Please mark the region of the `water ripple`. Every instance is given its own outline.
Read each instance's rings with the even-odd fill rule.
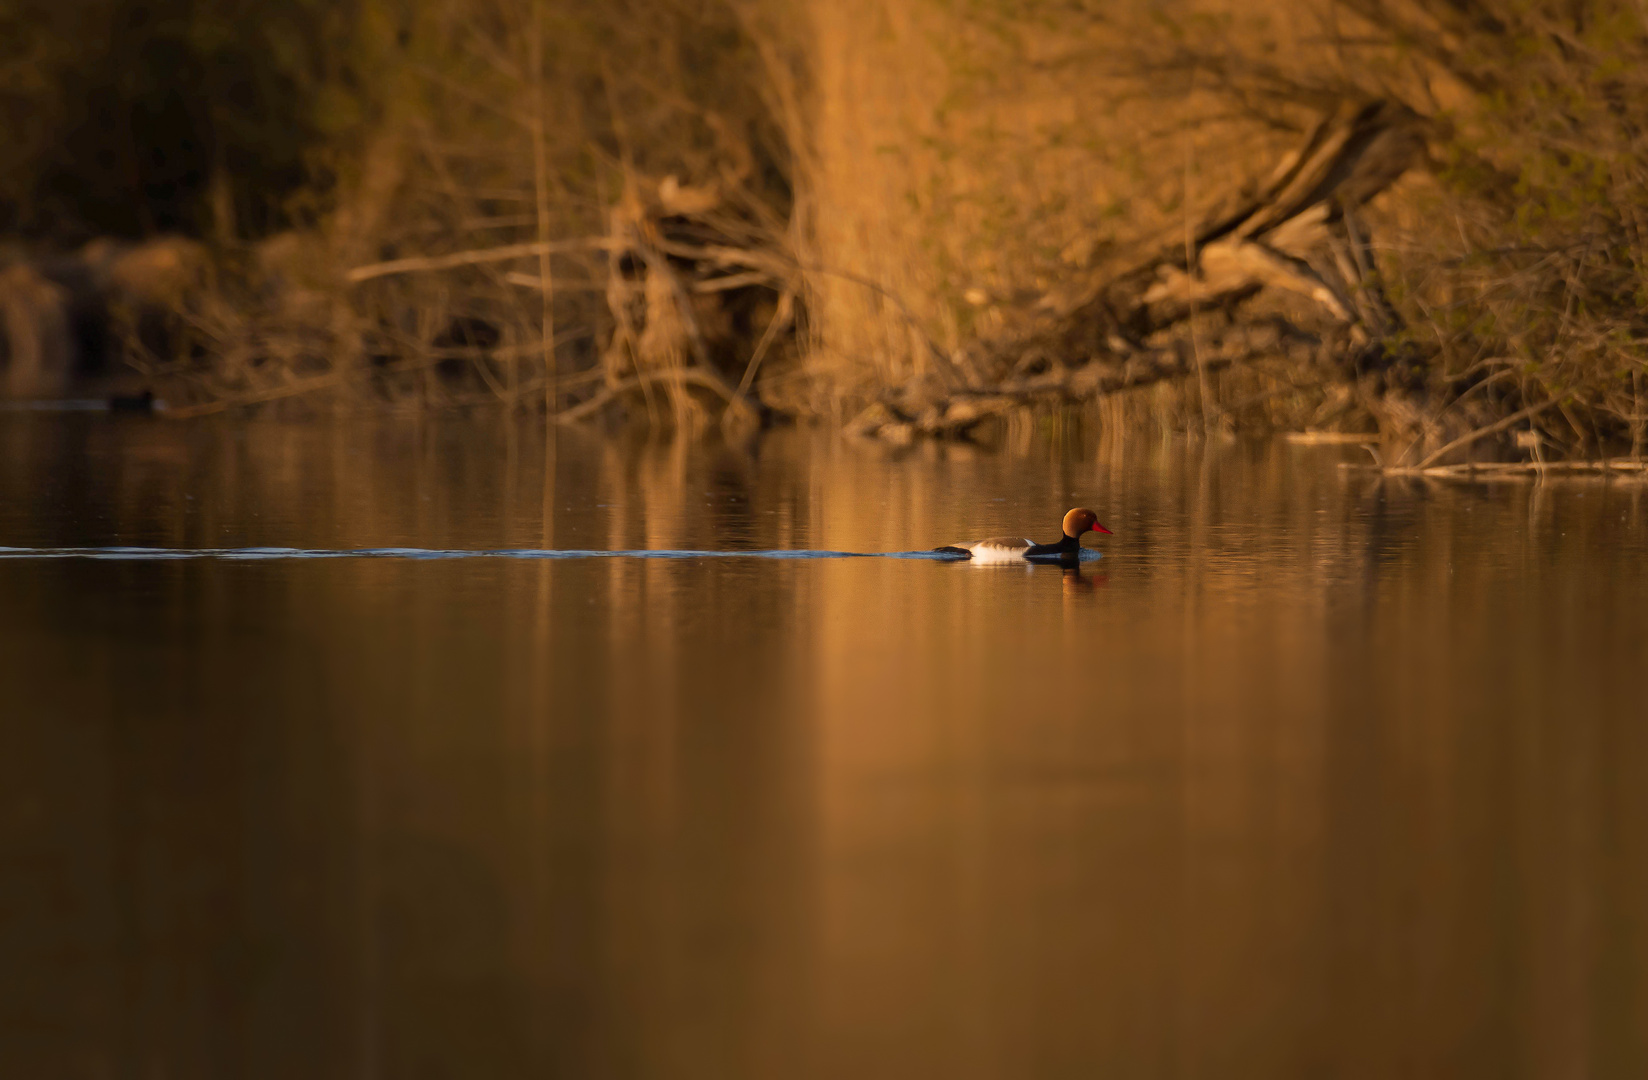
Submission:
[[[198,560],[241,561],[351,559],[444,560],[457,559],[504,559],[539,560],[590,559],[703,559],[746,558],[780,560],[875,558],[948,562],[964,560],[954,555],[933,551],[861,552],[801,549],[744,550],[688,550],[666,549],[617,550],[570,549],[502,549],[490,550],[393,547],[354,549],[316,549],[277,547],[215,548],[187,549],[126,546],[95,547],[0,547],[0,560],[38,560],[71,559],[115,561],[165,561]],[[1082,549],[1079,561],[1095,561],[1103,556],[1098,550]]]
[[[0,547],[0,560],[80,559],[126,561],[220,560],[231,561],[368,558],[373,559],[437,560],[448,559],[582,559],[605,558],[668,559],[745,558],[788,560],[864,558],[881,558],[953,561],[956,556],[931,551],[859,552],[824,550],[672,550],[505,549],[487,550],[392,547],[355,549],[315,549],[276,547],[182,549],[120,546],[98,547]]]

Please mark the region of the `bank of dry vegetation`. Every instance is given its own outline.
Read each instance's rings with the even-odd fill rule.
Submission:
[[[1643,450],[1648,16],[1626,0],[1297,0],[1259,16],[1248,5],[926,0],[355,0],[342,4],[95,0],[72,14],[35,0],[0,0],[0,106],[19,150],[0,172],[0,315],[7,389],[15,396],[60,396],[87,379],[158,392],[179,416],[242,408],[445,407],[485,402],[579,419],[747,428],[789,417],[826,417],[868,437],[986,437],[1007,417],[1096,401],[1101,422],[1215,432],[1283,429],[1377,436],[1386,466],[1428,469],[1463,460],[1640,457]]]

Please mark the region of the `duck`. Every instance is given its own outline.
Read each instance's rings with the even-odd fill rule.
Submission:
[[[1061,538],[1054,543],[1038,544],[1023,537],[997,537],[935,548],[933,552],[966,558],[978,562],[1015,562],[1029,560],[1072,560],[1079,557],[1081,536],[1091,531],[1111,535],[1111,531],[1100,523],[1092,509],[1074,508],[1063,517]]]

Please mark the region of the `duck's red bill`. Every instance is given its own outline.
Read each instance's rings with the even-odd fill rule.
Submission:
[[[1092,526],[1092,530],[1108,534],[1112,534],[1110,530],[1095,522]]]

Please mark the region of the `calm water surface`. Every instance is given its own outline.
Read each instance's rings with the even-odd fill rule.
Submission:
[[[904,550],[1011,531],[1050,539],[1065,508],[1090,505],[1116,533],[1080,572],[877,559],[0,561],[0,1060],[17,1077],[963,1077],[1644,1077],[1648,1066],[1648,487],[1587,481],[1467,487],[1384,481],[1338,468],[1354,448],[1111,440],[1054,431],[999,450],[923,446],[901,452],[786,431],[746,448],[561,434],[554,447],[526,420],[178,424],[100,417],[0,416],[0,546]]]

